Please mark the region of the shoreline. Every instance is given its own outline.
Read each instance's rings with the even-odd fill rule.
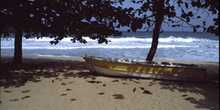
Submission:
[[[191,61],[177,60],[152,60],[155,61],[163,61],[167,62],[165,61],[170,62],[177,63],[181,63],[192,64],[190,63],[196,64],[203,63],[207,64],[211,63],[216,65],[220,63],[219,62],[207,61]],[[75,57],[47,57],[33,56],[23,56],[23,59],[31,58],[35,58],[35,59],[39,58],[46,59],[56,59],[71,60],[80,60],[84,61],[82,57],[77,58]],[[1,58],[13,58],[13,56],[1,56]]]
[[[200,82],[194,81],[185,81],[183,82],[136,78],[129,78],[109,77],[96,74],[90,71],[90,67],[83,59],[75,58],[67,58],[23,57],[23,68],[18,70],[11,68],[12,66],[13,57],[1,57],[0,97],[0,110],[15,110],[19,109],[26,110],[45,110],[49,109],[58,110],[62,109],[69,110],[75,109],[79,110],[109,110],[113,109],[124,110],[147,110],[145,109],[157,110],[161,109],[168,110],[174,109],[183,110],[193,109],[194,110],[219,110],[219,63],[211,62],[186,62],[176,61],[182,63],[194,63],[208,68],[207,73],[209,77],[209,81]]]
[[[168,62],[177,63],[188,64],[192,64],[197,65],[201,67],[206,69],[206,78],[209,80],[219,81],[219,62],[213,62],[197,61],[184,61],[172,60],[174,61],[168,60],[154,60],[152,61]],[[26,63],[24,62],[29,62],[29,60],[37,61],[38,60],[45,61],[43,62],[50,61],[56,61],[56,63],[59,63],[59,61],[66,61],[70,63],[70,61],[77,61],[84,62],[87,67],[83,69],[91,69],[89,65],[87,64],[83,58],[74,58],[58,57],[34,57],[28,56],[30,57],[23,57],[23,62]],[[9,62],[12,63],[13,61],[13,57],[11,56],[1,56],[1,61],[3,58],[3,60],[7,59],[8,64]]]
[[[191,62],[197,63],[197,64],[201,62],[206,63],[220,63],[217,61],[192,61],[188,60],[190,61],[186,60],[160,60],[156,59],[152,61],[165,61],[177,63],[182,62],[183,63],[187,63],[187,64]],[[54,57],[44,56],[23,56],[23,58],[37,58],[52,59],[84,59],[81,57],[56,57],[52,56]],[[4,56],[0,56],[4,58],[5,57],[12,57],[13,59],[13,55],[8,55],[10,56],[2,55]],[[146,60],[144,59],[137,59],[140,60]],[[126,57],[125,59],[127,59]]]

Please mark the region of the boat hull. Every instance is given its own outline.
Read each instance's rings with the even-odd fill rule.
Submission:
[[[134,63],[123,62],[111,60],[107,60],[93,57],[83,57],[87,63],[89,63],[93,68],[96,72],[107,75],[124,77],[123,76],[135,77],[150,78],[159,79],[178,80],[185,80],[189,78],[196,78],[203,79],[205,75],[205,69],[201,68],[181,67],[172,66],[168,65],[157,65],[145,63],[146,64],[141,64],[140,62]]]
[[[109,69],[97,66],[92,65],[93,68],[97,73],[102,74],[107,76],[111,76],[124,77],[132,77],[147,78],[157,79],[170,80],[176,80],[183,81],[188,80],[188,78],[175,76],[159,75],[153,74],[144,73],[146,74],[141,73],[133,72],[122,71]]]

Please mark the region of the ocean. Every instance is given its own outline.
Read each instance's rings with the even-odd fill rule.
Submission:
[[[146,58],[151,46],[152,38],[153,33],[141,32],[123,32],[122,36],[118,37],[111,37],[107,38],[111,41],[107,44],[103,43],[104,44],[98,44],[97,40],[93,40],[88,37],[84,37],[87,41],[86,45],[78,42],[74,43],[70,42],[71,36],[64,39],[56,45],[51,45],[49,41],[54,40],[48,37],[44,37],[41,39],[33,38],[27,39],[23,38],[23,56],[36,57],[61,57],[76,58],[80,58],[84,55],[94,56],[115,58],[136,59],[140,59],[144,60]],[[202,32],[192,33],[194,32],[164,32],[160,34],[158,47],[157,51],[155,55],[154,60],[169,60],[192,61],[198,61],[215,62],[219,62],[219,36],[216,36],[213,34]],[[1,56],[13,56],[14,52],[14,39],[12,34],[11,36],[4,38],[1,37]]]

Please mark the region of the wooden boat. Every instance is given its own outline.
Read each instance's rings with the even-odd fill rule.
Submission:
[[[187,80],[190,78],[202,79],[205,77],[206,69],[200,67],[196,65],[190,64],[185,64],[166,62],[152,61],[150,62],[139,60],[124,59],[110,58],[106,58],[90,56],[82,56],[87,63],[90,64],[93,69],[97,72],[106,75],[115,76],[119,76],[123,77],[125,76],[132,77],[151,78],[157,79],[174,80]]]

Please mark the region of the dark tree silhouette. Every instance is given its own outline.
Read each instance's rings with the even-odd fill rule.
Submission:
[[[81,37],[84,36],[88,36],[92,39],[97,39],[99,43],[108,42],[107,37],[111,35],[112,36],[120,36],[121,32],[116,29],[114,24],[118,23],[117,27],[124,26],[129,26],[129,25],[134,17],[131,12],[134,8],[124,8],[112,6],[117,3],[121,3],[120,1],[94,0],[33,0],[1,0],[1,4],[0,8],[1,12],[1,35],[7,36],[11,33],[15,33],[15,41],[14,64],[17,65],[22,65],[22,37],[23,33],[26,38],[30,38],[32,36],[38,36],[38,38],[45,36],[49,36],[55,40],[50,42],[53,44],[57,44],[59,41],[68,36],[73,36],[72,42],[78,41],[82,43],[86,43],[86,40]]]
[[[214,24],[210,26],[205,27],[207,26],[205,26],[206,22],[207,21],[203,21],[203,29],[205,30],[202,30],[209,33],[213,33],[217,36],[219,36],[219,1],[217,0],[204,0],[206,1],[200,0],[196,0],[198,1],[192,1],[191,4],[193,7],[196,7],[200,9],[204,9],[204,10],[206,9],[208,14],[211,16],[212,15],[217,15],[217,16],[213,18],[213,20]],[[198,17],[200,17],[199,15]]]
[[[132,7],[128,8],[116,7],[118,3],[123,4],[123,0],[61,0],[13,0],[1,0],[0,8],[1,12],[0,14],[1,18],[1,35],[7,36],[11,33],[15,33],[15,41],[14,64],[19,65],[22,63],[22,37],[23,33],[26,38],[30,38],[32,36],[38,36],[38,38],[45,36],[49,36],[54,39],[50,44],[55,44],[59,43],[59,41],[68,36],[73,36],[72,42],[78,41],[82,43],[86,43],[86,40],[81,36],[89,36],[90,38],[98,41],[98,43],[108,43],[107,36],[120,36],[121,32],[116,29],[127,25],[134,33],[138,29],[140,29],[145,26],[147,31],[153,29],[152,45],[148,54],[146,60],[152,61],[156,52],[158,44],[159,34],[163,31],[161,27],[163,23],[173,27],[184,27],[187,25],[192,28],[195,33],[199,27],[204,29],[204,31],[214,33],[218,35],[219,18],[218,17],[219,2],[216,0],[194,0],[190,1],[178,0],[132,0],[133,3],[143,4],[139,9],[134,10]],[[217,15],[217,18],[213,19],[215,23],[214,25],[206,27],[206,21],[203,21],[203,25],[195,24],[189,21],[202,18],[197,13],[199,9],[203,10],[207,13],[211,12],[212,15]],[[197,10],[193,9],[190,8],[197,8]]]
[[[135,10],[135,13],[139,15],[138,19],[142,20],[139,25],[142,27],[140,27],[141,29],[144,25],[146,29],[148,31],[152,29],[153,29],[152,45],[146,59],[148,61],[152,61],[156,52],[158,44],[159,34],[163,31],[161,27],[163,23],[168,25],[172,27],[188,27],[193,29],[193,32],[197,32],[198,27],[199,28],[204,28],[202,29],[206,32],[215,33],[213,34],[218,35],[219,33],[218,29],[219,25],[219,15],[218,17],[219,9],[219,1],[215,0],[194,0],[190,1],[180,0],[132,0],[133,3],[142,4],[140,8]],[[201,16],[197,13],[201,10],[207,14],[207,16],[214,15],[218,16],[212,20],[216,23],[210,26],[206,26],[206,21],[204,20],[202,25],[200,24],[196,24],[190,21],[195,20],[201,20]],[[133,28],[131,24],[131,29],[135,28],[134,27]],[[146,23],[147,26],[145,26]]]

